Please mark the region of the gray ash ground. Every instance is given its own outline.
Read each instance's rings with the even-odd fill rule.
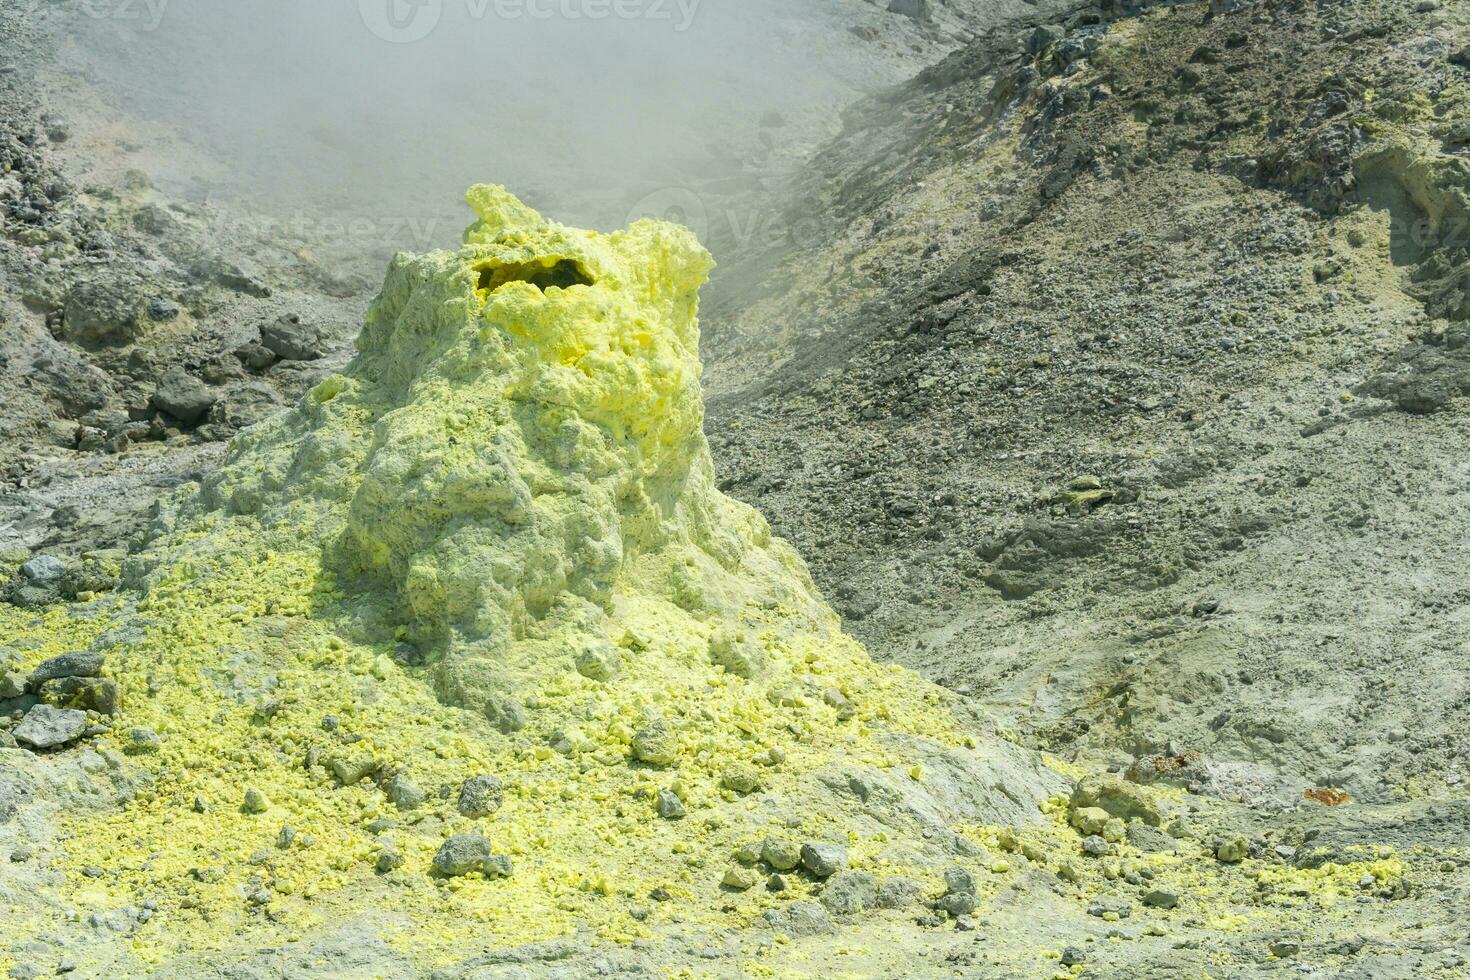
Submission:
[[[1188,892],[1166,938],[1143,931],[1146,910],[1169,904],[1142,880],[1117,880],[1085,915],[1044,868],[1027,869],[1001,905],[953,930],[950,918],[867,922],[840,953],[820,934],[796,946],[858,975],[1046,976],[1077,958],[1086,976],[1170,977],[1209,970],[1356,977],[1463,975],[1470,762],[1470,620],[1463,571],[1470,560],[1470,309],[1464,217],[1470,210],[1470,5],[1460,2],[958,3],[852,3],[813,6],[828,43],[896,79],[934,62],[914,78],[828,117],[795,118],[781,148],[729,154],[698,189],[712,210],[764,215],[778,192],[787,203],[772,239],[715,241],[723,265],[704,303],[711,437],[723,489],[759,508],[808,560],[819,583],[869,649],[965,693],[997,730],[1084,766],[1184,788],[1206,852],[1241,835],[1249,852],[1297,869],[1374,844],[1416,856],[1412,889],[1362,888],[1348,923],[1317,933],[1251,926],[1229,933],[1190,918]],[[120,140],[88,84],[60,79],[53,23],[0,6],[0,550],[61,556],[69,571],[39,593],[13,581],[9,599],[47,609],[116,586],[100,568],[128,548],[158,494],[207,470],[230,434],[284,407],[344,360],[384,259],[382,238],[289,229],[243,205],[184,199],[142,173],[151,154],[203,172],[213,164],[161,129]],[[134,791],[126,765],[81,745],[35,766],[0,756],[0,829],[41,838],[50,814],[110,805]],[[741,951],[730,938],[690,934],[665,951],[546,948],[464,965],[444,976],[558,975],[674,968],[731,976]],[[410,971],[392,951],[355,925],[314,935],[299,958],[266,950],[232,976]],[[48,874],[17,845],[0,888],[31,889]],[[127,941],[145,917],[91,926],[96,942]],[[1045,944],[1069,951],[1025,973],[1016,957]],[[1113,925],[1102,917],[1119,902],[1135,916]],[[1265,890],[1240,882],[1243,911]],[[618,212],[622,198],[574,205]]]

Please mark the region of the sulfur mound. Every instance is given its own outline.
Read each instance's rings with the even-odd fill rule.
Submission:
[[[704,644],[735,673],[757,670],[759,653],[741,651],[743,610],[780,607],[790,627],[829,634],[836,626],[799,560],[754,511],[719,494],[702,425],[696,298],[713,262],[689,231],[650,220],[608,237],[551,224],[498,187],[478,186],[468,195],[479,216],[458,252],[398,257],[358,341],[361,354],[347,375],[326,381],[291,415],[242,437],[187,511],[249,514],[268,524],[286,521],[326,549],[329,563],[354,590],[371,596],[363,615],[436,655],[435,680],[446,701],[486,711],[506,731],[525,724],[524,700],[582,663],[584,674],[606,681],[625,662],[647,676],[669,667],[661,651],[641,649],[620,611],[641,601],[657,602],[687,627],[686,645]]]
[[[612,943],[653,936],[672,923],[715,930],[774,921],[822,894],[828,868],[788,871],[782,890],[754,889],[764,851],[839,855],[853,873],[940,885],[939,869],[982,854],[990,825],[1035,826],[1067,782],[1013,745],[976,739],[942,690],[899,668],[874,665],[815,591],[801,560],[752,509],[718,492],[702,427],[697,300],[712,261],[687,230],[648,220],[608,236],[549,223],[499,187],[475,187],[468,197],[479,214],[460,249],[395,259],[346,372],[323,381],[292,412],[240,435],[208,479],[161,503],[151,543],[125,570],[145,597],[101,620],[51,621],[36,657],[63,643],[104,651],[127,706],[112,746],[139,775],[123,810],[72,821],[56,846],[69,901],[106,914],[148,907],[150,941],[110,951],[92,967],[123,976],[152,963],[184,976],[211,958],[356,924],[419,965],[453,961],[468,941],[492,950],[592,931]],[[48,925],[43,911],[13,941]],[[120,733],[147,730],[146,750]]]

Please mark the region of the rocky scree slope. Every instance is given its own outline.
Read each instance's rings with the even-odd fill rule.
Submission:
[[[845,134],[814,160],[798,212],[831,215],[820,241],[731,270],[710,306],[711,431],[724,489],[759,506],[804,554],[854,632],[882,653],[972,696],[1030,741],[1087,761],[1243,800],[1293,807],[1308,789],[1343,789],[1353,799],[1459,796],[1465,776],[1467,627],[1463,590],[1467,366],[1465,232],[1470,21],[1463,4],[1261,2],[1160,6],[1133,17],[1087,5],[1053,24],[988,34],[892,93],[852,108]]]
[[[140,170],[110,168],[105,161],[136,147],[125,123],[100,111],[80,117],[42,99],[39,79],[50,70],[48,23],[22,5],[7,5],[0,13],[4,63],[0,78],[0,269],[5,283],[0,302],[0,548],[68,552],[125,547],[160,489],[176,484],[237,430],[281,411],[331,368],[364,309],[372,282],[351,265],[325,263],[309,227],[292,238],[277,224],[208,204],[167,197]]]

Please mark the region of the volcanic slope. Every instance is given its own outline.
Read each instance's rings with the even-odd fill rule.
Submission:
[[[1123,18],[1090,4],[1035,30],[993,32],[891,93],[849,110],[846,133],[815,159],[796,215],[830,214],[818,237],[728,272],[707,307],[711,429],[723,489],[760,507],[805,556],[852,631],[875,651],[970,695],[1026,740],[1090,765],[1122,767],[1226,798],[1291,809],[1311,790],[1341,790],[1355,800],[1463,799],[1467,734],[1464,608],[1467,356],[1465,219],[1470,181],[1470,20],[1465,3],[1273,2],[1163,5]]]

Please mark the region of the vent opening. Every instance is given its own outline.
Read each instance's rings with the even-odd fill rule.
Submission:
[[[594,281],[580,263],[571,259],[550,257],[526,263],[488,264],[478,268],[477,289],[484,297],[508,283],[516,281],[527,282],[543,291],[554,287],[563,289],[578,285],[587,286],[593,285]]]

